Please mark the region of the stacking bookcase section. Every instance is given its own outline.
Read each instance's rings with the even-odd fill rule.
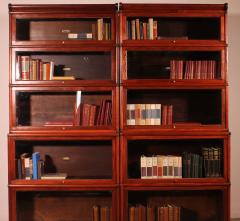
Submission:
[[[11,19],[10,30],[12,34],[11,41],[12,45],[68,45],[94,44],[97,45],[101,42],[101,44],[113,44],[115,41],[115,13],[116,9],[115,5],[70,5],[63,6],[61,5],[56,6],[50,5],[39,5],[31,6],[27,8],[22,5],[15,6],[9,5]]]
[[[46,49],[40,48],[17,48],[12,49],[12,73],[11,80],[12,84],[37,85],[35,84],[46,85],[76,85],[111,86],[116,85],[116,70],[115,66],[116,54],[114,47],[96,47],[86,45],[79,48],[67,48],[69,49],[61,48],[50,48]]]
[[[116,183],[118,174],[115,172],[117,169],[118,156],[114,153],[118,152],[118,143],[115,137],[49,137],[19,137],[9,136],[10,158],[16,163],[10,165],[11,169],[10,177],[9,177],[11,184],[21,184],[25,185],[34,184],[65,184],[85,184],[112,185]],[[101,151],[101,157],[99,154]]]
[[[12,122],[11,127],[12,129],[34,131],[34,129],[49,130],[56,129],[60,130],[71,129],[79,130],[80,129],[101,129],[111,131],[116,127],[116,121],[113,117],[116,113],[115,92],[114,88],[109,89],[101,88],[79,88],[69,89],[71,88],[59,88],[55,87],[43,88],[33,88],[27,87],[23,88],[20,87],[12,89],[12,94],[11,101],[16,104],[15,108],[12,113]]]
[[[224,129],[226,124],[225,111],[225,89],[174,89],[170,88],[156,89],[152,88],[144,89],[127,89],[123,89],[123,105],[124,110],[123,121],[123,127],[127,129],[132,128],[164,129],[169,128],[175,129],[184,128],[192,129],[196,128],[201,129],[213,128]]]
[[[168,220],[183,221],[195,220],[202,221],[229,221],[229,182],[230,152],[228,122],[228,101],[226,23],[227,4],[223,5],[198,4],[194,5],[178,4],[174,5],[166,4],[120,4],[120,104],[121,112],[120,129],[120,152],[121,156],[120,173],[120,181],[123,185],[121,195],[121,207],[122,221],[164,221]]]
[[[122,137],[121,161],[123,165],[122,166],[121,177],[122,182],[126,184],[139,186],[150,185],[158,186],[165,185],[169,183],[173,184],[184,185],[184,183],[190,183],[194,184],[199,183],[220,183],[229,181],[229,176],[228,171],[224,169],[229,166],[229,141],[227,135],[203,136],[205,137],[193,136],[185,136],[183,137],[179,136],[130,136]]]
[[[169,81],[182,81],[189,84],[193,82],[193,80],[214,83],[218,82],[221,80],[225,79],[225,65],[221,62],[224,58],[225,54],[225,48],[220,49],[216,48],[210,49],[193,47],[177,48],[172,49],[161,47],[162,48],[156,47],[154,49],[142,48],[134,48],[131,47],[123,49],[123,83],[134,82],[141,79],[143,84],[151,80],[157,80],[157,83],[165,83]]]
[[[213,7],[210,5],[197,5],[193,7],[189,5],[170,5],[144,4],[144,6],[135,4],[121,4],[120,9],[121,19],[122,23],[121,28],[121,40],[127,44],[151,44],[172,43],[176,44],[181,43],[206,44],[204,43],[218,44],[226,39],[225,32],[225,15],[226,5],[216,5]]]
[[[180,189],[176,187],[162,188],[157,189],[155,188],[135,189],[129,188],[125,188],[122,193],[124,198],[123,212],[123,220],[133,221],[134,220],[147,220],[151,221],[158,220],[156,221],[167,220],[175,220],[179,221],[196,220],[202,221],[207,220],[215,220],[224,221],[229,214],[226,204],[226,201],[229,196],[228,188],[216,186],[214,189],[202,187],[196,188],[182,188]]]
[[[11,188],[10,193],[14,200],[17,206],[11,207],[10,205],[10,215],[13,219],[18,221],[37,220],[46,220],[50,221],[65,220],[76,220],[97,221],[101,220],[106,221],[116,221],[117,213],[117,193],[116,189],[106,189],[102,188],[93,189],[89,188],[87,189],[73,188],[68,190],[64,190],[55,188],[35,188],[30,190],[25,188],[19,189],[15,188]],[[16,208],[16,216],[14,210]]]

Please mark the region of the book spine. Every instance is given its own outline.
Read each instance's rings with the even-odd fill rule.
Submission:
[[[33,175],[32,177],[34,180],[39,179],[40,176],[38,174],[38,168],[40,157],[40,153],[38,152],[36,152],[32,154],[32,165]]]
[[[141,156],[140,162],[141,168],[141,177],[142,179],[146,179],[147,177],[147,157],[145,156]]]
[[[152,178],[158,178],[158,173],[157,164],[158,166],[157,161],[157,156],[153,156],[152,159]]]
[[[153,165],[152,157],[147,157],[147,177],[145,178],[150,179],[151,179],[153,175],[153,167],[152,169]]]

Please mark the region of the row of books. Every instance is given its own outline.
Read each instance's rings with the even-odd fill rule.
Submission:
[[[66,179],[67,175],[66,173],[44,173],[44,161],[40,159],[40,154],[39,152],[35,152],[31,154],[27,153],[22,153],[20,156],[16,161],[17,162],[16,169],[18,179],[34,180],[41,179]]]
[[[204,176],[203,171],[203,159],[201,155],[192,153],[184,152],[183,155],[183,160],[182,158],[183,166],[183,171],[182,171],[184,179],[185,178],[201,178]]]
[[[52,80],[54,71],[54,62],[45,62],[40,59],[33,59],[29,56],[22,56],[18,55],[17,58],[17,74],[16,78],[22,80]]]
[[[214,60],[198,60],[194,61],[190,60],[185,61],[181,60],[171,60],[170,63],[170,78],[173,79],[215,79],[216,73],[216,61]]]
[[[181,207],[180,207],[173,205],[160,206],[155,209],[155,208],[151,206],[147,206],[147,207],[143,205],[138,205],[134,206],[130,206],[129,209],[129,221],[180,221],[181,213]]]
[[[98,125],[96,126],[101,126],[105,125],[105,126],[113,124],[112,123],[112,105],[111,100],[102,100],[100,105],[89,104],[81,103],[81,91],[78,91],[77,94],[75,112],[74,121],[74,125],[77,126],[93,126]]]
[[[111,23],[109,22],[105,22],[103,18],[99,18],[96,23],[92,24],[92,32],[88,32],[76,33],[72,32],[68,33],[68,39],[77,40],[111,40]]]
[[[212,147],[210,148],[203,148],[202,151],[204,167],[204,173],[206,177],[218,177],[222,176],[222,164],[223,166],[222,157],[222,149],[217,147]]]
[[[111,221],[112,219],[112,208],[107,206],[101,206],[95,205],[93,206],[92,217],[92,221]]]
[[[172,105],[152,104],[127,104],[127,125],[171,125],[173,122],[173,107]]]
[[[178,156],[173,156],[167,155],[169,156],[162,155],[159,155],[155,156],[148,157],[144,156],[141,156],[140,162],[141,168],[141,179],[147,179],[166,178],[182,178],[182,157]]]
[[[148,21],[144,22],[145,21],[141,21],[138,17],[138,19],[134,19],[130,20],[127,21],[127,33],[128,39],[133,40],[138,40],[142,39],[144,40],[148,39],[150,40],[157,39],[157,21],[156,21],[152,18],[148,18]]]

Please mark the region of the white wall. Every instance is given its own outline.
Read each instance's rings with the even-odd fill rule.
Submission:
[[[240,178],[239,174],[240,170],[240,165],[239,161],[240,153],[240,103],[239,104],[240,96],[240,0],[181,0],[164,0],[166,1],[158,0],[148,0],[128,1],[126,0],[122,3],[222,3],[229,2],[228,32],[229,54],[228,60],[229,62],[228,70],[229,78],[229,93],[230,115],[229,117],[230,121],[230,131],[232,132],[231,141],[231,180],[232,184],[231,205],[231,217],[240,217],[240,190],[239,186]],[[118,1],[110,0],[91,0],[93,1],[85,0],[70,0],[66,1],[62,0],[14,0],[10,2],[4,0],[0,0],[0,29],[1,33],[0,42],[0,123],[0,200],[0,221],[8,221],[8,196],[7,181],[8,177],[7,160],[7,134],[9,130],[8,117],[9,119],[8,84],[9,79],[8,74],[8,43],[8,3],[17,4],[62,4],[67,3],[71,4],[102,3],[115,3]]]

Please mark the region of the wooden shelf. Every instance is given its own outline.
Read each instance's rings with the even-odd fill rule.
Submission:
[[[52,40],[44,41],[36,40],[34,41],[12,41],[11,46],[12,47],[26,47],[24,48],[33,47],[39,47],[40,45],[44,47],[58,47],[65,48],[70,47],[68,48],[75,47],[79,48],[79,49],[88,47],[103,48],[115,47],[116,45],[115,41],[111,40]]]
[[[127,179],[125,183],[124,181],[124,186],[133,187],[148,187],[167,186],[207,186],[222,185],[224,186],[229,185],[229,182],[227,181],[222,177],[220,178],[186,178],[160,179]]]
[[[205,47],[216,48],[227,47],[227,45],[225,41],[213,40],[182,40],[174,39],[174,38],[170,40],[163,40],[165,39],[159,40],[123,40],[122,46],[126,48],[137,47],[141,47],[139,48],[146,47],[162,47],[160,46],[169,47],[186,47],[185,49],[187,49],[187,47],[192,47],[197,48]]]
[[[173,80],[175,79],[139,79],[141,80],[136,79],[137,80],[133,79],[129,80],[123,80],[123,81],[122,85],[127,88],[130,89],[145,89],[154,88],[159,89],[163,88],[170,89],[168,88],[175,89],[211,89],[209,88],[215,89],[219,89],[224,88],[228,85],[227,84],[224,80],[217,79],[207,80],[198,80],[192,79],[194,80],[190,80],[182,79],[184,80],[179,79]]]

